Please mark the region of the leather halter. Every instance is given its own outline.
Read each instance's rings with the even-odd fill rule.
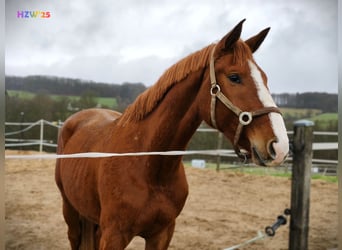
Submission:
[[[220,87],[216,80],[214,64],[214,55],[216,44],[211,52],[210,63],[210,75],[211,87],[210,91],[211,97],[211,122],[214,127],[217,128],[216,118],[216,97],[230,110],[237,115],[239,119],[239,123],[235,133],[233,144],[234,149],[237,155],[242,158],[246,159],[247,155],[244,153],[242,153],[238,145],[239,140],[242,132],[243,127],[251,123],[254,117],[260,116],[266,114],[273,112],[282,114],[278,107],[265,107],[255,111],[250,112],[248,111],[243,111],[232,103],[221,91]]]

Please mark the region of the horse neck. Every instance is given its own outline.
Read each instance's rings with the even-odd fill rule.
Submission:
[[[202,80],[203,70],[199,70],[190,74],[183,80],[172,87],[168,92],[161,103],[158,106],[144,121],[144,125],[150,128],[154,128],[150,138],[151,146],[155,150],[184,150],[192,136],[202,121],[197,111],[197,94],[200,88]]]
[[[197,94],[200,88],[202,77],[202,72],[192,72],[188,77],[171,88],[156,109],[140,123],[146,133],[143,144],[148,146],[142,150],[150,151],[162,151],[185,150],[188,143],[202,121],[197,111]],[[160,183],[164,184],[180,179],[179,174],[184,175],[183,168],[179,168],[182,160],[182,156],[153,156],[149,158],[148,170],[151,182]]]

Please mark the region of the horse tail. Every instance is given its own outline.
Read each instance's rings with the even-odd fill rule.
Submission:
[[[83,217],[80,217],[81,231],[81,241],[80,245],[79,250],[94,250],[98,249],[98,248],[96,240],[96,225],[90,221]]]

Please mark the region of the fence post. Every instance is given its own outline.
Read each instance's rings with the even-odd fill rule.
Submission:
[[[293,151],[292,182],[291,193],[291,213],[290,226],[289,249],[292,250],[308,250],[309,221],[310,197],[311,174],[312,158],[313,128],[314,124],[312,121],[304,120],[294,122]]]
[[[40,141],[39,152],[41,153],[43,150],[43,140],[44,134],[43,136],[44,132],[44,122],[42,118],[40,121]]]
[[[218,132],[217,148],[219,150],[221,150],[222,149],[223,137],[222,133],[219,130]],[[218,154],[216,160],[216,171],[219,171],[220,167],[221,158],[220,154]]]
[[[21,129],[20,136],[20,143],[21,143],[24,141],[23,132],[24,127],[23,129],[24,116],[24,112],[20,112],[20,117],[21,115],[20,122],[20,131]],[[23,148],[22,145],[20,145],[20,149],[22,152]]]

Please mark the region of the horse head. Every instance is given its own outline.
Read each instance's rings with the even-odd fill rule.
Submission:
[[[216,44],[212,47],[209,66],[207,68],[203,79],[202,90],[205,91],[206,100],[203,105],[203,110],[205,110],[204,119],[207,123],[221,131],[233,144],[236,152],[239,156],[244,157],[252,158],[253,162],[259,165],[270,166],[275,166],[281,164],[288,154],[289,146],[287,134],[284,122],[280,112],[273,100],[267,84],[267,76],[254,60],[253,54],[259,47],[267,35],[269,28],[265,29],[256,35],[245,41],[240,39],[242,29],[242,25],[245,20],[243,20]],[[211,84],[207,84],[209,80]]]

